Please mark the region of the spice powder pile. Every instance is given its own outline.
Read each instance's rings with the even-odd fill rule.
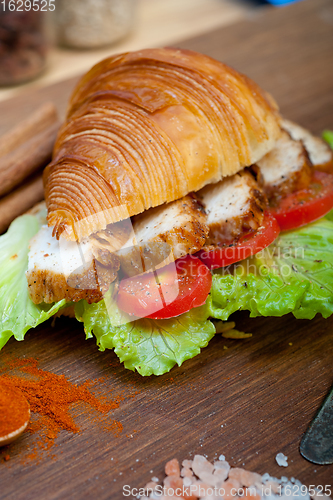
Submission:
[[[31,420],[27,431],[33,434],[39,432],[41,436],[34,449],[26,459],[38,458],[38,453],[42,450],[48,450],[53,444],[60,431],[64,430],[74,433],[80,432],[80,428],[75,422],[70,413],[71,409],[80,403],[86,403],[102,415],[119,407],[121,396],[111,401],[101,396],[97,397],[90,391],[96,381],[89,380],[81,385],[72,384],[64,375],[58,375],[38,368],[38,360],[31,358],[26,359],[11,359],[6,362],[6,366],[0,369],[0,386],[15,390],[19,389],[23,393],[30,405],[30,411],[38,417]],[[118,435],[123,430],[120,422],[113,421],[109,428],[115,430]],[[5,421],[1,423],[5,426],[9,424]]]

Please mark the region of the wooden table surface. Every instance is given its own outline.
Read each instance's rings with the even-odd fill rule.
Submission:
[[[40,462],[22,465],[21,459],[34,438],[27,434],[10,448],[11,461],[0,461],[0,499],[122,499],[122,485],[143,486],[153,475],[162,478],[163,464],[174,456],[181,460],[197,453],[205,453],[210,460],[223,453],[232,465],[241,465],[251,470],[276,476],[296,477],[308,485],[332,485],[333,466],[316,466],[303,459],[298,450],[300,440],[323,397],[333,382],[333,319],[296,320],[292,317],[250,319],[246,313],[238,313],[234,316],[238,329],[253,332],[252,338],[241,341],[223,339],[217,336],[201,354],[165,376],[144,378],[123,368],[112,351],[100,353],[92,340],[84,341],[83,327],[74,320],[60,319],[53,328],[47,323],[28,333],[24,342],[10,341],[2,352],[9,355],[38,357],[41,368],[60,374],[64,373],[72,382],[81,383],[88,379],[107,377],[102,391],[125,395],[138,391],[136,397],[126,398],[108,418],[121,421],[124,430],[118,437],[104,432],[93,422],[88,412],[80,412],[76,420],[83,430],[82,434],[61,433],[54,451],[55,458],[43,457]],[[331,0],[306,0],[286,8],[258,13],[250,19],[179,44],[183,47],[201,51],[226,62],[247,73],[276,97],[284,114],[318,133],[325,128],[333,128],[333,4]],[[44,100],[52,98],[62,112],[74,82],[70,80],[0,104],[0,116],[8,117],[6,127],[15,122]],[[289,466],[286,470],[275,463],[275,455],[282,451],[289,459]]]

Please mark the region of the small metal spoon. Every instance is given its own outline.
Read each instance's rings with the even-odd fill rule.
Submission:
[[[310,424],[301,441],[300,446],[300,452],[303,457],[313,463],[322,465],[331,464],[333,463],[333,385],[314,418]]]

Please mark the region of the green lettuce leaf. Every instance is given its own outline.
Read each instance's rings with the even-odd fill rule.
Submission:
[[[164,320],[137,319],[133,321],[119,310],[112,298],[111,289],[106,295],[104,300],[96,304],[89,304],[85,301],[78,302],[75,309],[77,319],[84,322],[84,326],[87,338],[91,337],[93,333],[96,337],[100,351],[112,347],[126,368],[137,371],[142,375],[146,376],[154,374],[159,375],[167,372],[176,364],[181,365],[184,361],[193,357],[200,353],[201,348],[206,346],[215,333],[215,328],[212,322],[208,320],[209,312],[207,306],[202,306],[175,318]]]
[[[167,320],[140,319],[130,322],[130,318],[119,310],[112,299],[112,290],[108,292],[104,301],[89,305],[83,300],[76,305],[76,316],[79,321],[83,321],[87,338],[94,334],[100,349],[113,348],[127,369],[136,370],[143,375],[159,375],[168,371],[176,364],[181,365],[184,361],[197,355],[202,347],[206,346],[215,333],[214,325],[209,321],[209,317],[225,320],[236,310],[250,310],[250,316],[281,316],[291,312],[297,318],[312,318],[319,312],[326,318],[333,313],[333,223],[325,217],[318,221],[300,229],[282,233],[275,242],[258,254],[227,269],[220,269],[214,273],[211,293],[206,305],[175,318]]]
[[[331,210],[327,215],[326,213],[325,218],[331,221],[333,221],[333,210]]]
[[[36,234],[41,225],[39,216],[28,215],[24,215],[14,220],[6,233],[0,237],[0,348],[2,348],[12,335],[18,340],[23,340],[26,332],[31,328],[33,328],[45,321],[57,312],[66,302],[63,300],[55,304],[45,304],[35,305],[30,298],[28,291],[27,280],[25,275],[28,265],[28,248],[30,239]]]
[[[210,304],[210,310],[212,316],[226,321],[232,313],[238,310],[250,310],[250,316],[281,316],[290,312],[297,318],[311,319],[319,312],[325,318],[333,314],[333,222],[324,217],[318,221],[304,227],[289,232],[281,233],[275,242],[261,252],[227,270],[220,269],[214,274]]]
[[[333,131],[327,130],[325,130],[322,135],[323,139],[327,142],[332,149],[333,149]]]

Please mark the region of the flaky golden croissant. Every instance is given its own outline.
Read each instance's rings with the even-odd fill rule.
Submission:
[[[66,120],[59,133],[54,152],[54,159],[44,172],[45,193],[48,209],[48,224],[54,227],[53,233],[58,239],[63,230],[69,239],[81,239],[104,228],[109,224],[140,213],[149,208],[178,199],[210,183],[214,183],[256,162],[271,150],[280,132],[280,120],[275,101],[247,77],[229,67],[206,56],[185,50],[168,49],[150,49],[109,57],[93,67],[79,82],[71,98]]]

